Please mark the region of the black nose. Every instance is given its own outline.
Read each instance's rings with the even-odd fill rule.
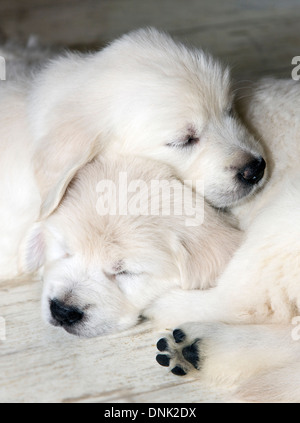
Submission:
[[[51,301],[50,305],[50,309],[52,316],[58,323],[62,325],[71,326],[78,322],[82,320],[84,313],[78,309],[74,307],[67,306],[63,303],[55,299]]]
[[[238,179],[245,183],[252,185],[256,184],[263,178],[266,166],[266,164],[265,160],[261,157],[260,158],[253,160],[250,162],[243,168],[239,171],[238,175]]]

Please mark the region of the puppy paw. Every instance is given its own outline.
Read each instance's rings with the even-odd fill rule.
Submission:
[[[160,353],[156,356],[156,360],[162,367],[169,367],[174,375],[180,376],[184,376],[195,370],[200,370],[203,362],[203,357],[201,354],[201,348],[202,340],[199,338],[194,338],[188,335],[188,332],[183,328],[181,329],[175,329],[172,334],[160,339],[157,343],[157,348]]]

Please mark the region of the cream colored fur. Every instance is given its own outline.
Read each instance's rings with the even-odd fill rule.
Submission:
[[[264,180],[255,187],[243,184],[236,177],[240,169],[252,160],[264,154],[261,147],[240,122],[233,110],[233,93],[228,69],[224,69],[218,62],[200,50],[190,49],[179,43],[175,43],[169,36],[154,29],[136,31],[120,38],[100,52],[87,55],[68,53],[50,62],[35,77],[29,95],[29,114],[33,139],[36,146],[35,167],[42,197],[41,216],[49,216],[56,206],[61,193],[74,174],[74,169],[90,160],[100,152],[109,151],[155,159],[175,167],[178,175],[184,179],[204,182],[197,189],[212,204],[217,207],[230,206],[260,187]],[[47,163],[46,169],[42,164],[46,159]]]
[[[38,254],[31,254],[38,235],[44,237],[46,247],[40,249],[40,254],[44,255],[45,267],[43,274],[44,281],[43,310],[45,318],[52,324],[56,323],[50,313],[49,302],[55,299],[85,312],[83,321],[71,327],[63,327],[70,333],[86,337],[113,333],[127,328],[136,324],[145,309],[155,300],[173,287],[204,289],[214,286],[215,281],[226,265],[240,242],[241,234],[209,206],[205,206],[205,218],[202,225],[202,214],[203,201],[199,202],[197,213],[194,218],[196,226],[190,227],[185,225],[188,214],[177,215],[174,211],[181,203],[182,182],[175,177],[169,168],[161,164],[143,159],[123,158],[117,159],[109,158],[95,160],[80,171],[68,189],[60,206],[42,225],[39,234],[35,231],[28,245],[27,257],[40,262]],[[108,215],[99,215],[96,206],[99,195],[95,189],[100,180],[114,181],[117,187],[120,173],[126,172],[129,183],[136,180],[142,180],[149,188],[152,180],[163,180],[172,182],[174,193],[171,198],[171,215],[164,215],[161,203],[157,201],[155,215],[122,215],[113,215],[114,193],[109,191],[105,200],[112,207]],[[156,199],[149,190],[145,189],[139,192],[137,201],[136,194],[128,192],[128,204],[136,202],[148,204]],[[185,210],[191,210],[195,196],[189,188],[190,200],[186,200]],[[223,248],[224,242],[228,246],[225,252]]]

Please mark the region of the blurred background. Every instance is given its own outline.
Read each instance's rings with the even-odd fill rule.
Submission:
[[[148,26],[155,26],[168,32],[185,42],[207,50],[232,67],[234,76],[254,80],[261,76],[272,75],[289,78],[292,70],[291,58],[300,55],[300,0],[93,0],[0,0],[0,39],[14,38],[24,42],[32,35],[37,35],[41,43],[85,50],[101,48],[110,41],[124,33],[137,28]]]

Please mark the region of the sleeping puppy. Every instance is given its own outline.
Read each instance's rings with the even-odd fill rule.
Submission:
[[[52,60],[40,71],[34,72],[29,82],[23,80],[31,134],[34,141],[34,161],[36,175],[42,198],[41,217],[48,217],[57,206],[61,193],[72,178],[78,167],[83,166],[100,152],[109,151],[155,159],[173,166],[180,178],[191,180],[195,187],[198,180],[204,182],[196,188],[214,206],[220,208],[230,207],[255,192],[262,186],[266,178],[264,154],[262,148],[239,121],[233,106],[234,98],[228,69],[223,69],[218,62],[203,52],[175,42],[167,35],[154,29],[144,29],[125,35],[100,52],[86,55],[69,53]],[[15,62],[7,61],[8,75]]]
[[[80,170],[67,189],[56,211],[44,222],[35,224],[29,231],[23,243],[21,261],[23,270],[32,272],[43,266],[44,291],[43,296],[43,313],[46,320],[55,326],[63,327],[69,333],[84,337],[90,337],[112,333],[126,329],[137,324],[144,309],[156,299],[173,288],[205,289],[213,286],[218,275],[222,272],[240,241],[241,233],[233,227],[212,208],[204,204],[203,199],[180,181],[169,167],[150,160],[126,158],[97,158]],[[126,195],[123,187],[124,175],[128,184]],[[154,189],[154,182],[163,182],[159,189]],[[125,208],[120,211],[119,204],[120,198]],[[162,191],[162,186],[170,188]]]
[[[73,166],[73,180],[69,182],[68,155],[60,170],[61,184],[56,184],[56,174],[48,173],[48,182],[51,189],[49,205],[54,197],[58,206],[48,218],[41,221],[39,216],[42,201],[32,160],[36,153],[26,117],[26,96],[22,85],[8,83],[1,87],[0,105],[2,112],[0,116],[0,191],[1,195],[0,216],[0,280],[15,278],[23,274],[31,274],[41,268],[45,284],[43,299],[43,312],[47,322],[64,327],[70,333],[89,337],[118,331],[135,325],[143,311],[157,298],[170,289],[176,287],[204,289],[214,285],[216,278],[223,270],[239,243],[241,233],[234,228],[228,218],[204,203],[202,196],[196,195],[189,185],[185,187],[172,168],[159,162],[138,158],[97,158],[83,166],[81,156]],[[120,192],[127,210],[115,208],[114,189],[106,191],[100,186],[106,181],[111,182]],[[170,184],[170,194],[148,189],[152,182],[166,182]],[[40,165],[47,169],[53,158],[49,156]],[[123,184],[124,176],[129,186]]]

